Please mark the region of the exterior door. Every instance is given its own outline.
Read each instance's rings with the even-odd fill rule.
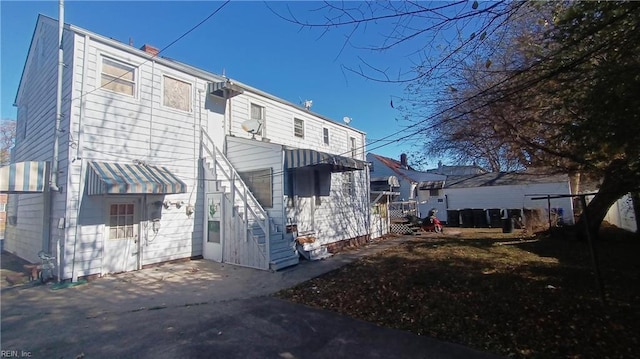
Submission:
[[[203,246],[203,258],[218,262],[222,262],[223,258],[223,238],[224,206],[224,200],[223,193],[210,193],[206,195],[205,224]]]
[[[105,239],[103,273],[116,273],[130,271],[138,269],[139,255],[139,237],[140,239],[139,212],[140,204],[139,200],[123,199],[119,200],[108,200],[106,210],[107,216],[105,226]]]

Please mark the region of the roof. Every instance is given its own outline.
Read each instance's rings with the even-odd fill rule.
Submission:
[[[402,178],[407,180],[411,182],[436,181],[440,180],[444,180],[446,176],[426,172],[418,171],[407,164],[406,169],[399,161],[386,157],[370,153],[371,155],[383,164],[388,167],[396,173]]]
[[[209,81],[227,81],[227,77],[206,71],[176,60],[160,56],[155,56],[135,47],[84,29],[71,24],[65,23],[65,29],[82,35],[86,35],[90,36],[92,40],[101,42],[118,49],[132,53],[136,55],[161,64],[192,75],[201,77]],[[291,106],[324,120],[331,122],[332,125],[343,127],[365,135],[365,132],[352,127],[319,114],[310,111],[303,107],[280,98],[242,83],[234,79],[230,79],[234,83],[245,90],[262,96],[286,105]],[[53,21],[57,22],[58,20],[48,16],[40,14],[37,21],[36,28],[41,21]],[[31,40],[32,44],[30,45],[29,54],[36,34],[35,29]],[[22,83],[22,77],[18,87],[18,94]],[[26,62],[21,76],[23,76],[26,69]]]
[[[568,175],[555,175],[520,172],[490,172],[482,174],[462,176],[448,176],[445,188],[467,188],[493,186],[524,185],[547,183],[569,182]]]
[[[475,165],[455,165],[451,166],[447,165],[442,165],[437,168],[433,169],[428,169],[427,172],[432,173],[446,175],[450,176],[478,174],[487,173],[487,170],[479,166]]]

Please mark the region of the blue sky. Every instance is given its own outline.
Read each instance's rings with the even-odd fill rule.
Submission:
[[[359,65],[358,55],[382,66],[403,64],[407,59],[400,55],[373,54],[347,47],[343,49],[346,30],[334,29],[323,35],[320,29],[302,29],[275,16],[268,7],[285,12],[287,6],[295,13],[311,19],[321,17],[323,13],[308,11],[319,8],[319,3],[305,2],[256,2],[236,1],[228,4],[208,21],[160,54],[220,75],[224,71],[227,76],[294,103],[313,99],[313,111],[340,122],[346,116],[352,118],[351,126],[366,132],[370,141],[379,139],[402,129],[401,114],[389,104],[392,98],[402,96],[404,85],[375,82],[344,70],[344,66],[354,67]],[[65,21],[90,31],[128,43],[131,37],[136,47],[150,44],[162,49],[205,18],[224,3],[219,1],[174,2],[166,1],[145,1],[137,2],[115,1],[102,2],[90,1],[65,1]],[[37,18],[39,13],[58,19],[58,1],[5,1],[0,2],[1,30],[1,118],[15,119],[16,109],[12,106]],[[402,152],[408,152],[418,149],[401,142],[378,148],[383,142],[378,142],[368,147],[376,153],[395,158]],[[380,30],[372,28],[360,34],[360,41],[376,43]]]

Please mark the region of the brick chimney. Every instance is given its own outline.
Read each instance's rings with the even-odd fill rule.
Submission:
[[[408,167],[407,162],[407,154],[403,153],[400,156],[400,162],[403,167],[406,168]]]
[[[150,45],[146,44],[139,49],[154,56],[158,55],[159,51],[159,49]]]

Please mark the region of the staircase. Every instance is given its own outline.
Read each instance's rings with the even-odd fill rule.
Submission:
[[[215,179],[217,190],[226,194],[233,208],[231,215],[240,219],[240,224],[244,227],[241,233],[243,238],[236,238],[232,236],[226,236],[228,241],[244,241],[252,245],[251,251],[257,251],[259,255],[246,260],[236,258],[230,262],[235,264],[267,270],[277,270],[297,264],[299,260],[299,256],[295,247],[292,234],[285,234],[282,227],[276,224],[256,199],[227,158],[215,145],[204,129],[201,129],[202,137],[202,151],[201,155],[205,169],[209,170]],[[223,261],[228,262],[223,257]]]

